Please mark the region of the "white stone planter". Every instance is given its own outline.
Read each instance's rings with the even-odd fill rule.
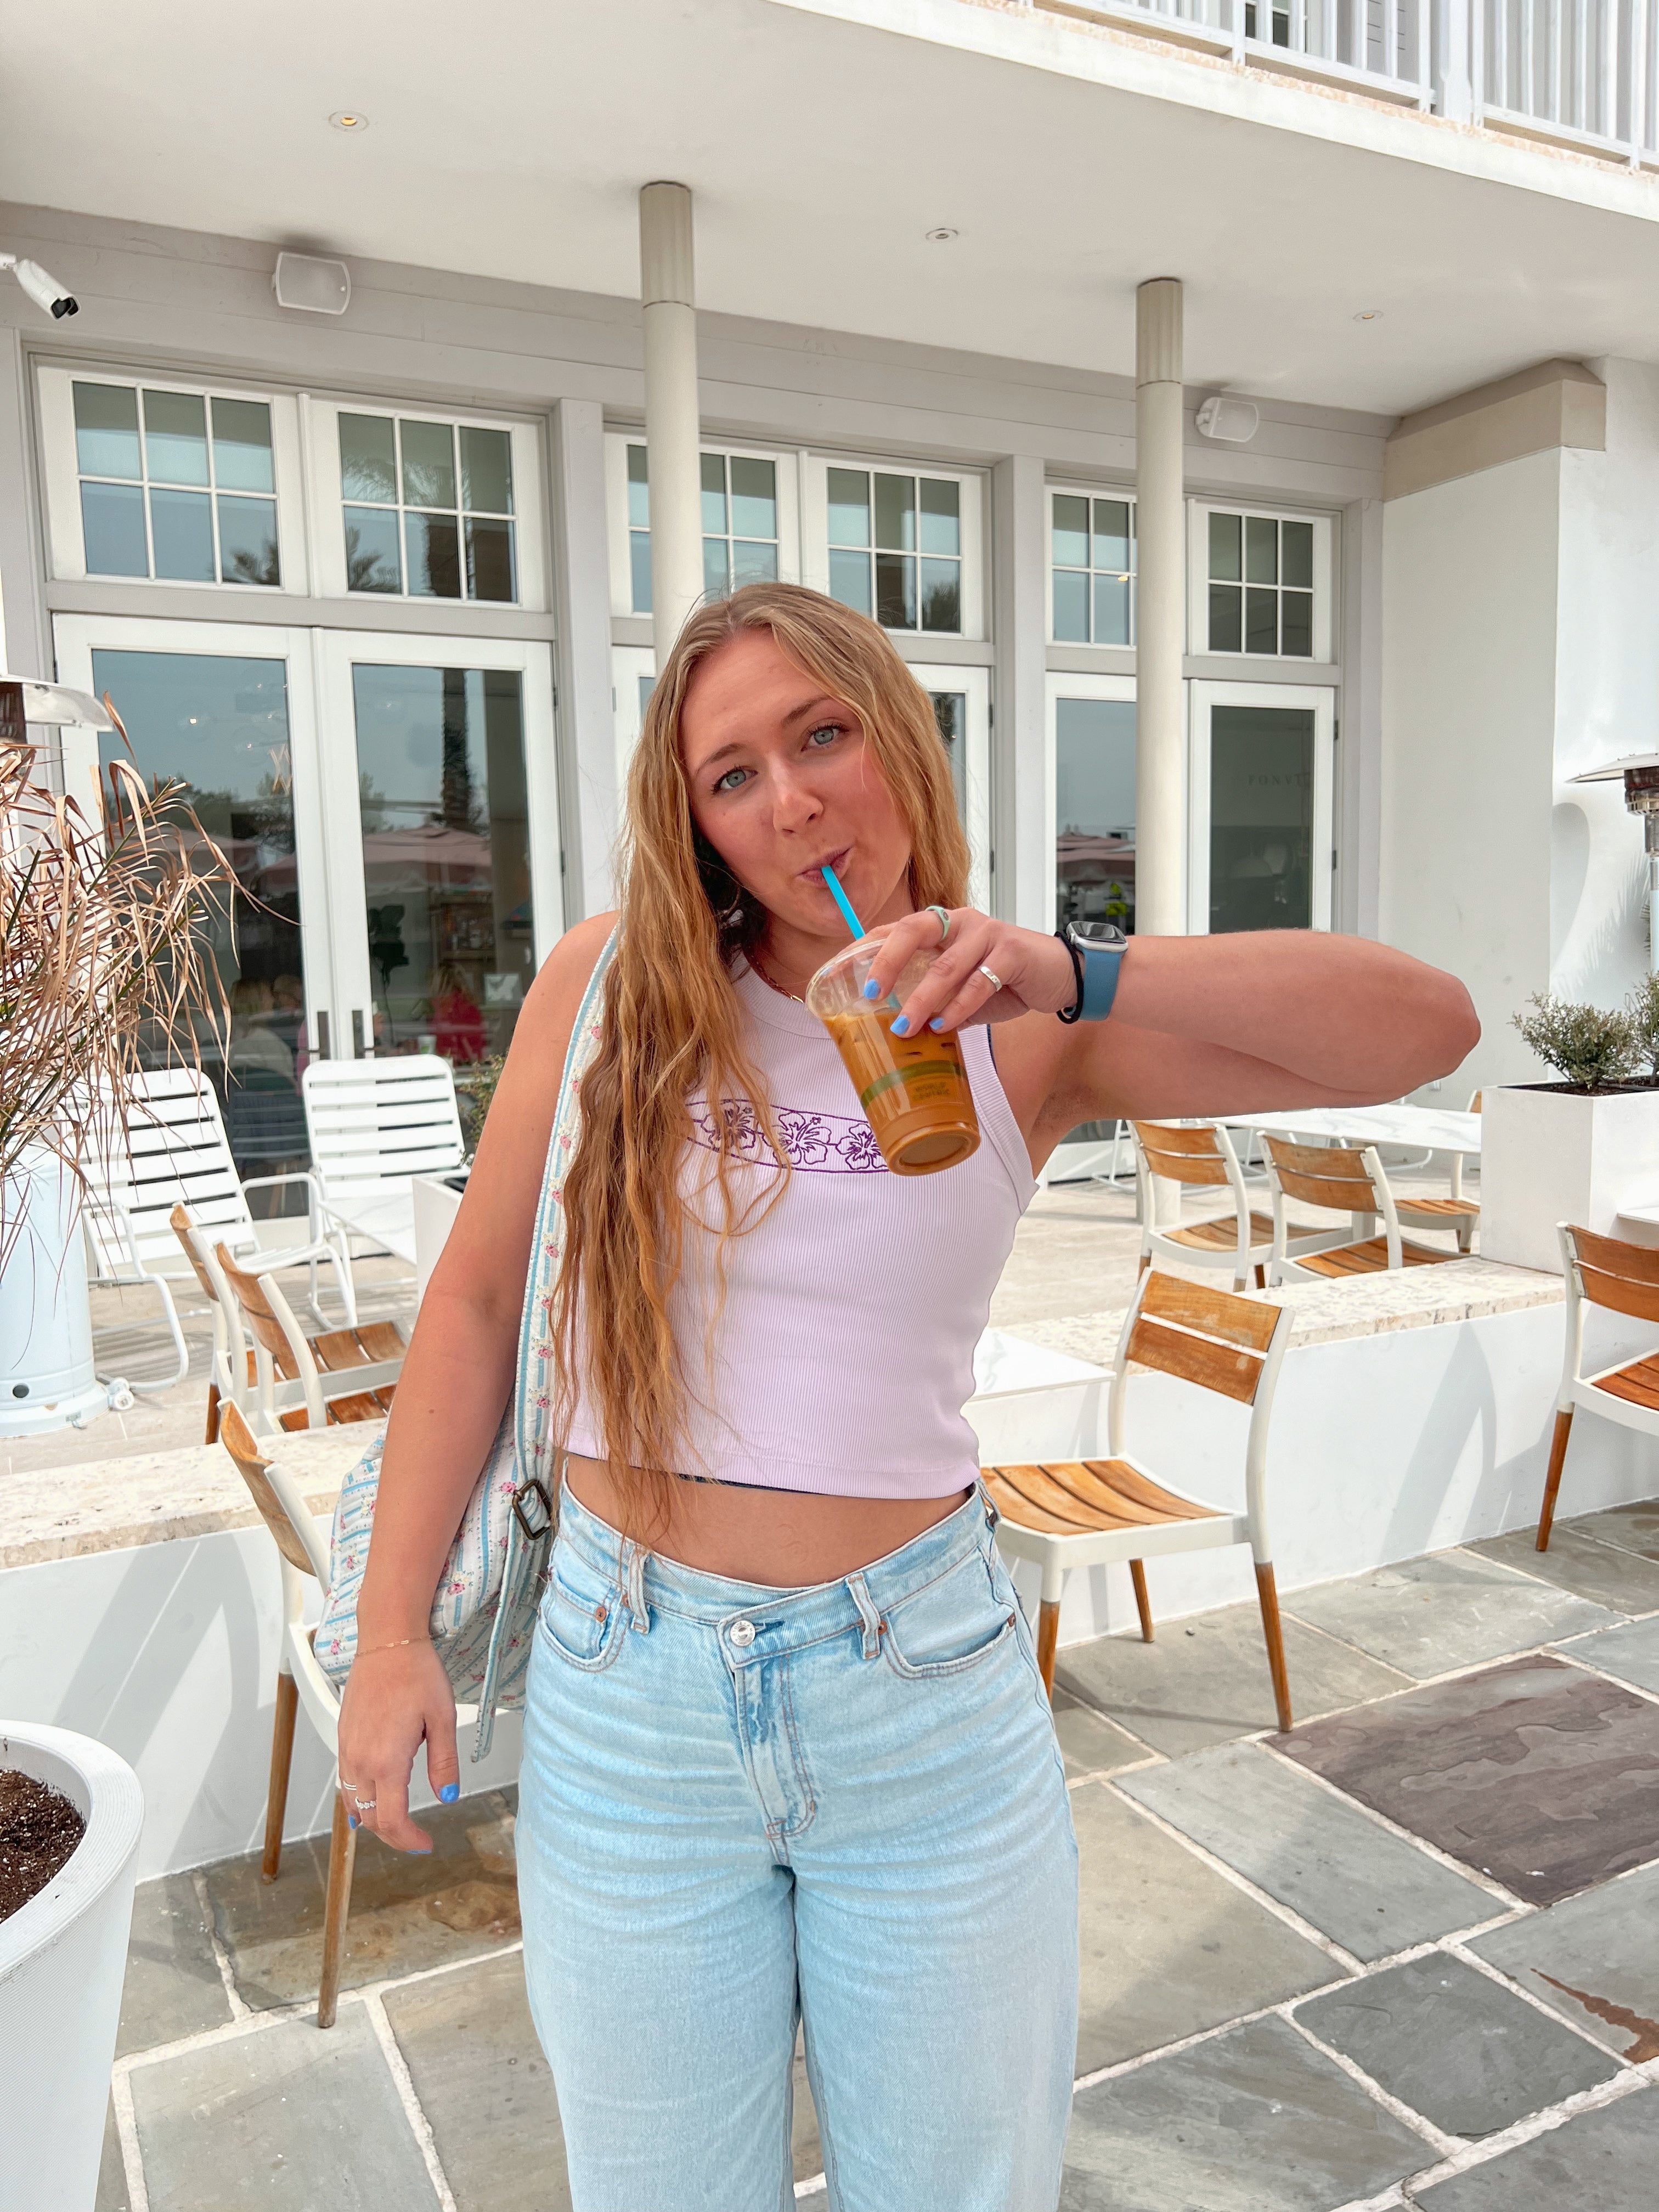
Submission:
[[[0,2212],[92,2212],[97,2190],[110,2077],[118,2021],[143,1805],[138,1778],[123,1759],[93,1739],[52,1727],[0,1723],[0,1765],[22,1770],[64,1794],[87,1820],[82,1841],[54,1881],[0,1925]]]
[[[1584,1095],[1528,1086],[1489,1088],[1483,1096],[1480,1248],[1483,1258],[1559,1273],[1561,1262],[1556,1225],[1562,1221],[1641,1243],[1659,1243],[1659,1225],[1619,1218],[1621,1205],[1652,1205],[1659,1197],[1659,1090]]]

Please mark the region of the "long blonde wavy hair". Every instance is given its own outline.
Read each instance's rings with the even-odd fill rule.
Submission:
[[[965,904],[969,853],[956,811],[950,767],[929,700],[879,626],[830,599],[795,585],[757,582],[693,611],[653,689],[629,776],[616,951],[603,986],[603,1039],[582,1083],[583,1131],[564,1184],[565,1247],[551,1315],[558,1369],[555,1433],[565,1433],[580,1378],[606,1449],[629,1534],[646,1541],[666,1525],[673,1470],[687,1465],[682,1420],[690,1381],[670,1322],[668,1298],[682,1272],[687,1219],[679,1180],[696,1099],[721,1102],[710,1116],[720,1146],[714,1162],[720,1213],[716,1281],[723,1287],[727,1242],[757,1223],[782,1194],[789,1171],[764,1091],[749,1054],[731,967],[737,954],[763,939],[769,917],[695,828],[680,741],[688,689],[699,665],[732,639],[762,630],[826,693],[851,708],[910,834],[909,890],[914,906]],[[744,1131],[763,1130],[779,1170],[740,1195],[731,1173]]]

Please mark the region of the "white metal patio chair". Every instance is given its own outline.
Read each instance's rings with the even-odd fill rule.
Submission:
[[[1360,1147],[1301,1146],[1269,1134],[1263,1140],[1273,1206],[1274,1238],[1268,1280],[1273,1285],[1446,1262],[1463,1256],[1460,1249],[1447,1251],[1408,1242],[1402,1235],[1401,1214],[1375,1145]],[[1286,1198],[1349,1214],[1348,1226],[1292,1235],[1285,1211]],[[1383,1233],[1375,1234],[1373,1224],[1381,1218]]]
[[[1268,1428],[1274,1393],[1291,1322],[1288,1309],[1151,1270],[1142,1277],[1120,1339],[1108,1401],[1108,1459],[982,1468],[981,1479],[1001,1517],[995,1539],[1006,1554],[1037,1563],[1042,1571],[1037,1650],[1042,1677],[1052,1698],[1060,1604],[1066,1575],[1073,1568],[1126,1560],[1130,1567],[1144,1639],[1153,1641],[1153,1625],[1143,1561],[1151,1557],[1248,1543],[1251,1547],[1279,1729],[1291,1729],[1292,1715],[1265,1500]],[[1155,1370],[1237,1401],[1251,1409],[1245,1449],[1246,1505],[1243,1514],[1220,1510],[1167,1486],[1125,1448],[1130,1365]]]
[[[337,1783],[337,1731],[341,1695],[317,1661],[304,1617],[307,1582],[314,1581],[325,1598],[331,1585],[328,1540],[289,1473],[264,1453],[238,1407],[224,1406],[221,1437],[277,1547],[282,1580],[283,1612],[262,1873],[265,1883],[277,1880],[296,1722],[301,1710],[329,1752]],[[317,2014],[319,2029],[334,2026],[344,1954],[356,1838],[335,1789]],[[476,1707],[458,1706],[458,1724],[476,1717]]]
[[[135,1391],[169,1389],[188,1372],[188,1352],[179,1322],[173,1291],[192,1273],[168,1219],[174,1206],[187,1204],[197,1221],[240,1255],[258,1252],[267,1268],[307,1267],[310,1308],[321,1322],[318,1266],[330,1266],[349,1322],[356,1317],[350,1269],[334,1246],[323,1241],[315,1182],[303,1170],[240,1181],[234,1165],[216,1095],[206,1077],[193,1067],[143,1071],[132,1079],[119,1118],[120,1140],[116,1153],[88,1163],[94,1194],[82,1212],[92,1286],[154,1288],[177,1356],[176,1371],[164,1379],[132,1382]],[[246,1193],[296,1184],[307,1186],[310,1235],[302,1246],[262,1249]]]
[[[245,1416],[254,1432],[272,1435],[338,1422],[374,1419],[389,1410],[409,1341],[403,1326],[394,1322],[374,1322],[306,1336],[273,1274],[256,1275],[238,1267],[222,1243],[213,1255],[238,1307],[242,1323],[252,1341],[256,1395],[253,1407]]]
[[[1659,1249],[1611,1238],[1569,1224],[1558,1224],[1566,1298],[1564,1364],[1536,1538],[1537,1551],[1547,1550],[1574,1413],[1580,1408],[1648,1437],[1659,1439],[1659,1343],[1640,1356],[1587,1375],[1583,1363],[1585,1321],[1590,1305],[1642,1321],[1659,1322]]]
[[[1182,1126],[1136,1120],[1130,1124],[1139,1190],[1142,1227],[1140,1272],[1145,1273],[1157,1256],[1189,1265],[1231,1269],[1235,1290],[1265,1286],[1265,1271],[1273,1252],[1274,1227],[1272,1217],[1252,1210],[1243,1168],[1231,1132],[1222,1125]],[[1158,1227],[1150,1180],[1154,1176],[1186,1188],[1226,1187],[1233,1199],[1233,1212],[1182,1225]],[[1291,1230],[1292,1249],[1302,1249],[1299,1231]]]
[[[432,1053],[364,1060],[312,1061],[303,1073],[301,1085],[314,1174],[329,1233],[345,1261],[354,1236],[372,1246],[390,1237],[413,1251],[413,1182],[416,1176],[452,1172],[464,1164],[465,1151],[453,1069],[447,1061]]]

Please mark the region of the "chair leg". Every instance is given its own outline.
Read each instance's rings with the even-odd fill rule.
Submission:
[[[1040,1601],[1037,1645],[1038,1666],[1046,1691],[1052,1704],[1060,1606],[1058,1600]]]
[[[1138,1268],[1138,1277],[1146,1273],[1150,1268],[1152,1262],[1150,1254],[1144,1252],[1140,1255]]]
[[[1287,1732],[1294,1726],[1274,1571],[1271,1563],[1257,1562],[1255,1567],[1259,1597],[1279,1731]]]
[[[1147,1644],[1154,1641],[1154,1630],[1144,1564],[1141,1559],[1131,1559],[1129,1565],[1143,1639]]]
[[[210,1383],[208,1396],[204,1443],[210,1445],[218,1439],[220,1395],[216,1383]]]
[[[337,1787],[331,1834],[325,1919],[323,1957],[319,1984],[317,2022],[319,2028],[328,2029],[335,2024],[346,1938],[356,1836],[347,1822],[343,1793]]]
[[[1536,1549],[1541,1553],[1547,1550],[1574,1410],[1571,1405],[1557,1412],[1536,1538]]]
[[[279,1871],[284,1820],[298,1707],[298,1686],[293,1674],[285,1672],[278,1674],[270,1760],[265,1839],[261,1872],[264,1882],[275,1882]]]

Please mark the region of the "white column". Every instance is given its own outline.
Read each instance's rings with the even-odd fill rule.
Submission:
[[[564,837],[564,919],[567,927],[580,918],[606,911],[615,902],[611,861],[621,816],[611,685],[610,588],[602,406],[597,399],[565,398],[554,410],[557,720],[560,757],[560,809]]]
[[[697,368],[693,249],[693,201],[690,188],[675,182],[653,182],[642,187],[640,197],[641,285],[645,344],[645,380],[654,644],[659,669],[687,615],[703,592]]]
[[[993,471],[993,573],[996,654],[992,737],[993,845],[996,860],[991,902],[998,916],[1044,933],[1054,927],[1053,802],[1054,765],[1048,747],[1045,696],[1047,497],[1042,460],[1037,455],[1018,454],[1000,460]]]
[[[1135,927],[1142,934],[1178,934],[1185,931],[1185,747],[1182,662],[1185,631],[1185,571],[1182,458],[1182,288],[1179,280],[1161,277],[1139,285],[1137,296],[1136,430],[1137,434],[1137,793]]]

